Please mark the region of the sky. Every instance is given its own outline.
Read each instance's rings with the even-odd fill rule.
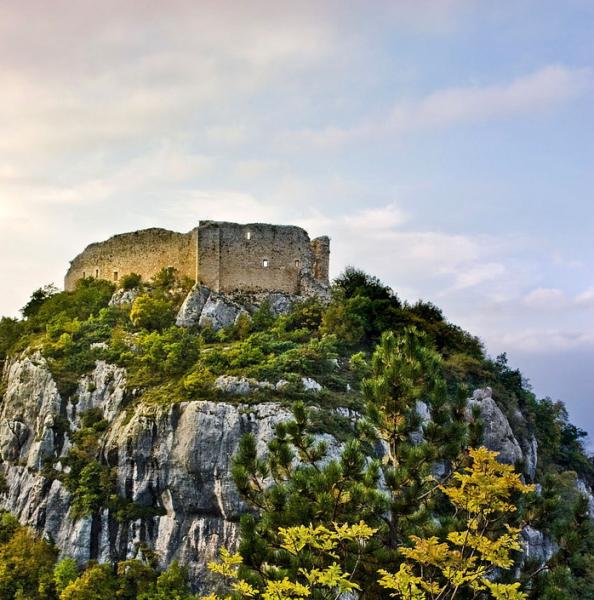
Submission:
[[[538,395],[564,400],[574,422],[594,435],[594,3],[590,0],[399,0],[268,2],[154,0],[51,1],[3,0],[0,11],[0,314],[16,316],[34,289],[52,281],[60,286],[69,261],[88,244],[121,232],[156,226],[187,232],[202,219],[297,224],[314,236],[326,234],[332,238],[331,275],[352,264],[380,277],[405,300],[428,299],[442,308],[449,319],[482,338],[490,356],[506,351],[511,365],[521,369]]]

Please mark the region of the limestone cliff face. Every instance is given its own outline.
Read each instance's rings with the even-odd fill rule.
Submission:
[[[238,517],[246,509],[234,488],[230,472],[230,462],[244,433],[251,432],[256,436],[260,452],[264,452],[277,423],[289,418],[288,410],[273,402],[251,405],[228,401],[192,401],[163,407],[138,403],[127,407],[126,370],[98,361],[93,372],[81,378],[74,403],[61,397],[44,358],[39,353],[15,359],[6,366],[3,377],[5,391],[0,410],[0,469],[6,478],[7,492],[0,495],[0,507],[16,514],[21,522],[31,526],[54,540],[64,555],[72,556],[81,562],[91,559],[110,561],[136,557],[146,547],[156,552],[163,566],[177,558],[188,566],[195,586],[202,589],[208,578],[205,564],[215,556],[219,545],[232,546],[238,539]],[[153,511],[142,518],[121,522],[107,508],[95,517],[72,518],[70,494],[59,479],[45,476],[44,466],[52,462],[57,470],[71,443],[65,430],[75,431],[80,425],[81,412],[97,407],[111,423],[102,440],[101,460],[114,469],[119,495]],[[486,425],[484,444],[502,452],[502,457],[509,462],[523,461],[529,478],[536,465],[536,447],[531,444],[525,452],[487,389],[475,392],[469,403],[477,406]],[[548,554],[553,546],[538,532],[526,531],[524,537],[527,555]],[[340,446],[329,436],[325,436],[335,456]]]
[[[99,362],[94,372],[80,380],[77,405],[66,403],[61,399],[44,359],[38,355],[14,361],[5,371],[6,392],[0,415],[0,449],[8,492],[0,497],[0,507],[15,513],[22,523],[32,526],[55,541],[63,553],[82,562],[94,558],[105,561],[137,556],[143,544],[156,551],[164,566],[176,558],[187,564],[197,585],[204,580],[206,562],[213,559],[220,544],[233,545],[237,538],[239,515],[244,509],[231,480],[230,461],[237,448],[241,434],[253,432],[263,452],[276,424],[289,416],[286,410],[273,403],[247,407],[223,402],[189,402],[161,408],[139,405],[130,415],[119,409],[125,392],[125,374],[122,369]],[[103,445],[102,459],[116,469],[118,494],[145,507],[159,507],[161,514],[122,524],[106,509],[96,518],[72,519],[70,494],[59,480],[46,478],[41,471],[45,459],[60,459],[70,446],[67,436],[56,434],[54,427],[59,415],[68,419],[72,429],[77,429],[80,411],[98,407],[112,420]]]

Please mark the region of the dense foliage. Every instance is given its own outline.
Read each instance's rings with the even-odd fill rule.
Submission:
[[[0,318],[0,366],[21,351],[41,350],[64,397],[76,404],[76,384],[100,359],[125,367],[130,389],[124,408],[129,411],[135,403],[170,404],[195,399],[221,400],[220,392],[213,385],[219,375],[236,375],[284,385],[255,392],[241,402],[276,401],[292,407],[294,420],[279,425],[266,455],[258,455],[254,438],[243,438],[233,466],[235,484],[252,509],[241,521],[240,560],[230,567],[247,585],[263,591],[269,580],[281,587],[269,598],[300,597],[296,590],[282,589],[282,581],[307,583],[300,569],[307,568],[311,577],[334,581],[333,591],[347,592],[356,583],[369,598],[408,597],[396,588],[406,579],[427,595],[429,589],[421,584],[429,575],[422,556],[441,548],[441,561],[431,562],[434,578],[441,590],[452,583],[447,567],[469,556],[455,553],[452,535],[462,531],[475,535],[478,517],[463,511],[443,486],[471,466],[469,448],[478,447],[482,426],[478,414],[468,415],[465,399],[472,388],[489,386],[517,436],[525,447],[534,436],[540,454],[536,479],[540,492],[525,497],[516,490],[498,527],[484,531],[491,543],[506,534],[501,527],[506,522],[511,532],[529,522],[552,539],[558,550],[546,564],[521,564],[512,539],[504,563],[492,562],[504,571],[511,561],[520,574],[518,581],[529,599],[594,598],[594,527],[576,481],[594,484],[594,464],[583,448],[584,432],[570,423],[563,403],[536,398],[520,373],[509,366],[506,356],[487,357],[480,340],[450,323],[433,303],[418,302],[410,306],[379,280],[350,267],[335,282],[328,305],[312,298],[294,306],[289,314],[276,317],[265,302],[252,316],[218,332],[175,327],[175,315],[191,284],[171,269],[164,269],[151,282],[132,273],[122,278],[116,294],[132,293],[132,303],[113,306],[111,282],[82,279],[73,292],[59,292],[53,285],[38,289],[22,310],[23,319]],[[5,514],[0,521],[0,599],[191,598],[183,566],[175,564],[161,574],[151,559],[80,567],[68,559],[56,562],[56,549]],[[69,437],[70,445],[59,469],[51,460],[44,466],[44,475],[61,480],[73,496],[72,513],[75,516],[96,514],[107,506],[122,521],[158,514],[162,506],[138,506],[117,496],[112,471],[100,452],[108,424],[99,410],[81,414],[81,428],[71,433],[67,421],[56,420],[56,434]],[[333,569],[336,551],[316,553],[317,575],[312,575],[311,552],[305,561],[279,549],[287,545],[286,533],[305,527],[322,546],[325,535],[339,544],[340,573]],[[456,598],[474,597],[486,592],[493,580],[470,592],[460,585]],[[301,377],[312,377],[324,387],[318,394],[307,393]],[[315,435],[328,432],[342,443],[340,452]],[[499,573],[502,587],[512,576]],[[384,583],[376,574],[384,568]]]
[[[29,529],[21,526],[16,519],[7,513],[0,513],[0,600],[110,600],[114,599],[131,600],[192,600],[198,598],[189,592],[187,571],[174,561],[167,570],[160,572],[150,561],[132,560],[123,561],[114,566],[90,562],[81,568],[69,557],[57,561],[58,551],[51,543],[38,537]]]
[[[518,510],[512,500],[514,493],[526,494],[534,489],[524,484],[511,465],[498,464],[495,453],[481,448],[469,451],[467,468],[452,473],[451,482],[436,486],[432,494],[441,494],[447,498],[460,524],[441,539],[436,536],[426,537],[409,535],[410,545],[399,546],[397,552],[402,557],[397,571],[393,572],[379,567],[374,574],[380,590],[373,589],[373,582],[361,578],[360,573],[369,567],[370,547],[381,548],[381,541],[375,539],[380,528],[371,528],[362,520],[354,524],[336,522],[278,528],[273,534],[278,538],[276,553],[260,566],[256,576],[244,567],[245,551],[232,555],[224,548],[221,552],[221,562],[208,565],[211,570],[226,578],[228,586],[240,598],[261,597],[265,600],[305,597],[316,599],[348,597],[354,590],[361,597],[379,597],[382,590],[388,590],[391,597],[407,600],[452,600],[456,597],[489,597],[498,600],[526,600],[527,595],[520,591],[520,582],[506,583],[499,581],[501,573],[514,565],[512,552],[520,550],[519,536],[520,528],[509,526],[509,515]],[[276,567],[281,563],[291,567],[279,571]],[[215,593],[209,600],[222,600]]]

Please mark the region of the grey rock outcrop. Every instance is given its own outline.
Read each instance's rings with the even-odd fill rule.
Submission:
[[[32,468],[41,468],[44,459],[54,456],[56,438],[55,425],[61,409],[62,403],[56,384],[51,375],[44,358],[38,353],[15,360],[5,366],[6,391],[0,414],[0,453],[2,460],[25,464]]]
[[[184,327],[191,327],[197,325],[204,327],[209,323],[212,328],[217,330],[233,324],[241,314],[252,315],[266,303],[273,316],[281,316],[289,313],[297,302],[304,301],[309,295],[296,295],[280,292],[261,292],[255,293],[238,292],[221,293],[215,292],[200,284],[196,284],[186,297],[176,317],[176,325]]]
[[[223,394],[245,396],[257,390],[274,390],[275,386],[268,382],[262,381],[258,381],[249,378],[226,375],[221,375],[215,381],[214,387],[223,393]]]
[[[514,435],[508,420],[492,398],[492,391],[489,387],[475,390],[471,398],[468,399],[467,414],[471,419],[471,412],[473,407],[478,406],[480,413],[480,417],[484,424],[483,439],[483,444],[489,449],[493,451],[499,452],[498,459],[502,462],[510,464],[514,464],[524,458],[520,445]]]
[[[594,495],[591,487],[582,479],[578,478],[576,482],[577,488],[580,493],[585,496],[588,502],[588,510],[590,517],[594,518]]]
[[[104,361],[97,361],[95,368],[90,374],[82,377],[80,381],[74,398],[76,402],[70,404],[67,410],[68,416],[72,426],[77,427],[77,416],[90,409],[100,409],[104,417],[110,421],[114,419],[124,399],[126,387],[126,373],[125,369],[109,364]]]
[[[276,316],[287,314],[291,311],[296,300],[300,299],[294,296],[290,296],[286,294],[276,293],[268,294],[266,301],[268,302],[272,314]]]
[[[119,307],[127,305],[132,304],[140,294],[140,289],[136,288],[130,290],[120,289],[116,290],[112,296],[109,302],[109,306],[115,306]]]
[[[236,323],[242,314],[248,315],[247,311],[240,305],[219,294],[215,294],[211,293],[204,305],[199,318],[198,325],[203,328],[208,326],[217,331]]]
[[[535,480],[538,458],[538,444],[534,435],[531,435],[522,446],[524,461],[524,471],[531,482]]]
[[[302,384],[305,391],[312,392],[316,393],[322,391],[322,386],[316,381],[312,378],[306,377],[301,378]]]
[[[206,287],[197,283],[189,293],[185,299],[176,317],[176,325],[183,327],[190,327],[198,323],[203,309],[210,295],[210,290]]]
[[[551,559],[558,550],[558,546],[545,534],[541,531],[534,528],[528,525],[523,528],[520,535],[520,540],[523,550],[523,561],[528,560],[532,561],[541,566]]]

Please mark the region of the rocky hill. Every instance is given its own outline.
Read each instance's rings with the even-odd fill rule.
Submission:
[[[161,570],[177,560],[188,567],[193,590],[209,590],[211,579],[206,567],[221,547],[237,548],[240,516],[252,509],[238,491],[231,466],[245,433],[254,434],[258,453],[265,456],[278,424],[290,421],[296,402],[310,408],[312,435],[327,445],[326,461],[338,458],[366,411],[361,383],[369,373],[369,359],[384,331],[420,330],[437,356],[450,394],[461,388],[465,400],[461,418],[477,428],[480,443],[499,452],[499,460],[516,465],[527,482],[537,482],[541,497],[552,494],[547,511],[532,509],[536,517],[522,530],[523,558],[517,563],[544,565],[569,552],[559,503],[583,499],[594,516],[594,469],[581,444],[582,432],[570,424],[561,404],[535,398],[519,373],[508,366],[504,356],[490,360],[477,339],[447,322],[439,310],[428,302],[407,306],[376,279],[351,269],[336,282],[331,297],[323,300],[282,295],[232,297],[214,293],[198,285],[188,291],[172,272],[164,272],[147,284],[127,277],[118,291],[105,281],[83,280],[74,292],[60,293],[48,288],[36,291],[19,321],[4,318],[0,323],[0,358],[3,363],[0,414],[0,507],[56,544],[61,556],[73,557],[81,566],[94,559],[107,564],[154,555]],[[418,398],[415,408],[419,423],[411,439],[423,440],[437,414],[428,398]],[[576,581],[582,576],[578,568],[562,563]]]

